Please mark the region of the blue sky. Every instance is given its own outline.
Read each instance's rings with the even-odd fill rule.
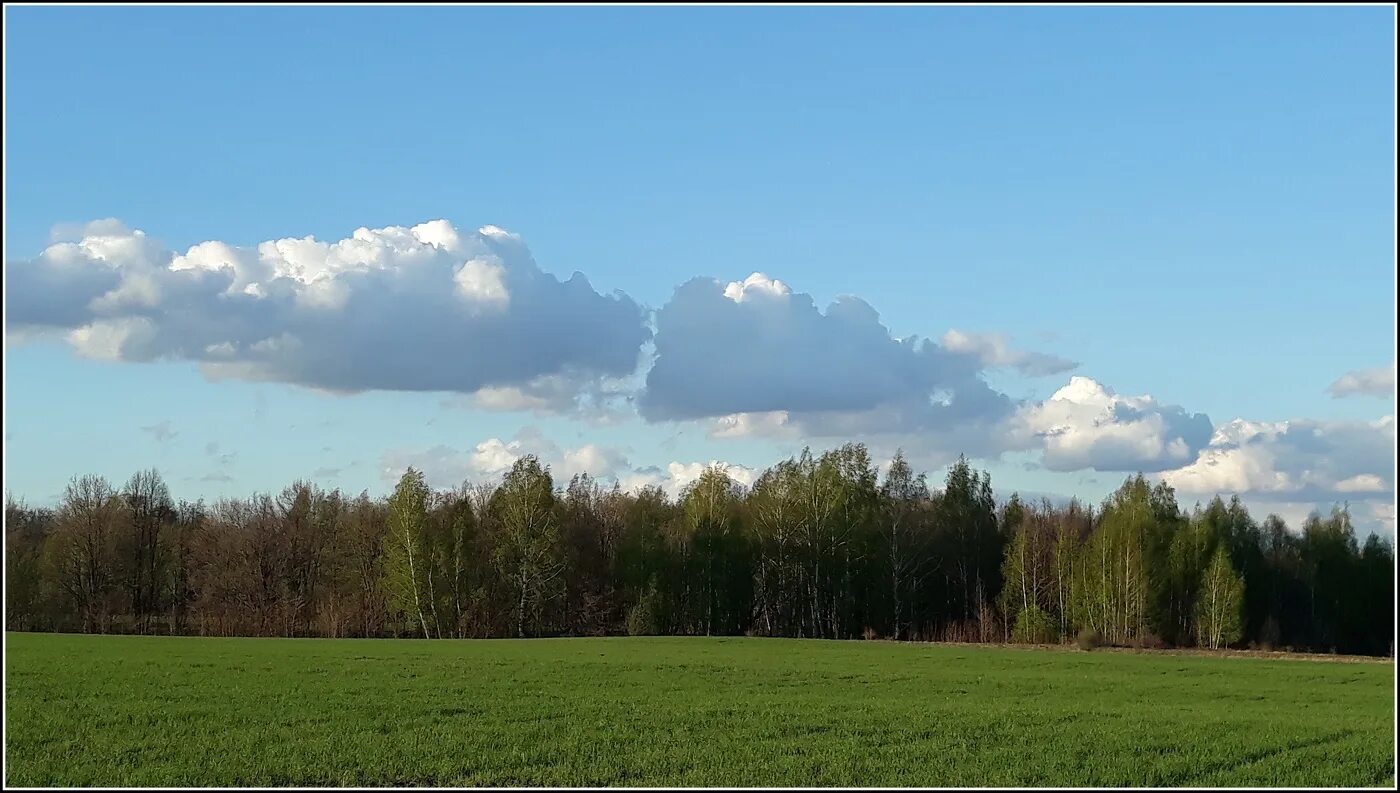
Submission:
[[[1098,499],[1135,466],[1192,486],[1229,485],[1259,507],[1294,515],[1345,496],[1375,525],[1393,531],[1393,442],[1394,272],[1394,11],[1386,8],[494,8],[34,8],[6,8],[6,312],[40,297],[15,291],[13,266],[40,266],[54,230],[114,217],[177,255],[206,240],[247,248],[282,238],[347,239],[353,232],[446,219],[464,235],[490,223],[520,236],[540,270],[564,280],[578,270],[601,296],[623,291],[649,323],[692,277],[735,283],[758,271],[812,298],[818,311],[843,294],[865,301],[894,338],[1000,333],[1010,346],[1079,364],[1041,377],[987,360],[976,376],[1018,408],[973,433],[968,422],[881,423],[883,402],[852,423],[879,454],[903,445],[935,472],[954,448],[977,454],[1001,493],[1019,489]],[[711,418],[650,422],[626,411],[605,423],[573,413],[483,410],[466,394],[382,389],[337,396],[296,385],[299,373],[210,379],[177,344],[95,360],[64,339],[76,326],[21,326],[10,316],[6,352],[6,489],[40,502],[53,498],[70,475],[91,470],[119,480],[147,464],[162,468],[178,495],[215,497],[278,487],[299,476],[382,493],[391,467],[408,462],[471,475],[476,445],[493,438],[557,458],[588,444],[627,459],[617,477],[714,459],[761,467],[807,443],[826,447],[846,417],[789,410],[785,432],[711,438]],[[1094,447],[1092,410],[1034,412],[1077,375],[1123,396],[1154,398],[1113,415],[1205,414],[1212,429],[1245,418],[1248,439],[1214,441],[1173,425],[1175,415],[1122,429],[1182,441],[1187,451],[1140,458],[1043,448],[1025,437],[1085,421],[1082,438]],[[1349,372],[1380,369],[1369,390],[1337,399],[1327,387]],[[787,337],[796,359],[820,370],[819,336]],[[441,366],[471,367],[447,334],[441,338]],[[661,328],[675,345],[702,344]]]

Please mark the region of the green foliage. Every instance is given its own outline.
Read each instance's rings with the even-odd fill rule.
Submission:
[[[1225,548],[1221,546],[1216,549],[1211,562],[1202,579],[1196,602],[1196,627],[1198,645],[1212,649],[1219,649],[1238,643],[1242,634],[1244,583],[1233,568]]]
[[[1374,537],[1359,542],[1345,506],[1308,519],[1300,535],[1272,516],[1257,524],[1237,499],[1216,499],[1184,516],[1170,487],[1133,475],[1097,509],[1011,498],[998,510],[988,475],[960,458],[937,490],[898,453],[881,483],[866,447],[850,443],[820,454],[807,450],[764,471],[748,488],[714,465],[674,499],[654,486],[629,493],[579,474],[561,491],[538,458],[521,457],[502,480],[433,492],[418,471],[408,471],[388,498],[353,497],[298,481],[276,494],[174,506],[159,473],[141,471],[119,492],[99,476],[76,479],[57,510],[31,509],[15,501],[6,506],[6,626],[25,630],[223,635],[488,637],[623,634],[643,592],[666,633],[854,638],[869,632],[898,639],[1002,642],[1048,623],[1066,641],[1084,627],[1123,647],[1246,645],[1384,654],[1393,648],[1394,556],[1390,542]],[[1200,604],[1206,583],[1235,603],[1226,576],[1207,578],[1220,552],[1243,587],[1236,628],[1233,604],[1221,615]]]
[[[431,589],[429,585],[430,560],[427,551],[427,506],[429,491],[421,473],[410,467],[401,478],[389,500],[384,562],[384,582],[390,608],[404,614],[420,628],[425,639],[432,636],[425,607],[431,603]]]
[[[1028,644],[1044,644],[1058,641],[1058,629],[1052,616],[1038,606],[1033,605],[1021,610],[1016,617],[1012,633],[1012,642]]]
[[[510,593],[514,614],[515,636],[541,631],[547,610],[560,597],[564,562],[552,479],[534,455],[526,455],[515,462],[492,497],[490,507],[500,529],[494,561]]]
[[[648,589],[629,610],[626,621],[627,634],[631,636],[652,636],[664,633],[664,603],[654,584]]]
[[[812,787],[1157,787],[1382,786],[1394,770],[1393,665],[1386,663],[1313,662],[863,642],[823,642],[735,638],[639,638],[434,641],[231,639],[13,634],[6,637],[6,784],[22,786],[495,787],[499,786]]]

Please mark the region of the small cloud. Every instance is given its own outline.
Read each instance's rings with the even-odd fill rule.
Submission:
[[[77,243],[85,237],[117,237],[129,235],[130,231],[120,220],[113,218],[106,218],[85,223],[79,222],[61,222],[56,224],[51,228],[49,237],[51,243]]]
[[[233,463],[237,456],[237,452],[222,452],[220,444],[215,441],[211,441],[205,444],[204,450],[206,455],[214,459],[221,466],[227,466]]]
[[[216,471],[207,474],[199,479],[203,482],[226,483],[234,482],[234,478],[225,473]]]
[[[785,410],[756,413],[737,413],[715,419],[707,435],[714,439],[732,439],[749,437],[790,438],[794,436],[796,429],[789,420],[789,415]]]
[[[1390,365],[1348,372],[1331,384],[1328,389],[1334,398],[1361,395],[1384,398],[1393,396],[1395,392],[1396,362],[1392,361]]]
[[[599,479],[617,480],[630,469],[625,448],[600,446],[590,443],[567,449],[544,436],[536,427],[525,427],[509,441],[494,436],[476,444],[468,450],[441,444],[427,449],[398,449],[386,451],[380,459],[380,474],[386,482],[393,483],[410,466],[424,473],[429,484],[435,487],[454,487],[465,481],[494,479],[502,475],[524,455],[533,454],[549,470],[556,484],[562,485],[578,474],[586,474]]]
[[[150,435],[159,443],[165,443],[175,438],[179,433],[173,429],[170,421],[166,420],[150,425],[140,427],[140,430]]]

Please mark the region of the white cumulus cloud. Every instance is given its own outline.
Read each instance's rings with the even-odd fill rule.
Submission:
[[[1044,402],[1023,405],[1011,429],[1017,447],[1041,449],[1043,465],[1050,470],[1063,471],[1090,469],[1105,471],[1158,471],[1190,463],[1211,438],[1212,426],[1206,415],[1189,413],[1178,406],[1163,405],[1148,395],[1134,396],[1120,395],[1089,377],[1076,376]]]
[[[695,278],[677,288],[668,303],[655,313],[655,359],[639,398],[640,412],[649,420],[711,419],[746,414],[787,414],[787,421],[813,432],[844,422],[881,425],[887,429],[930,432],[1007,415],[1013,407],[1009,399],[987,387],[981,376],[982,363],[976,354],[949,350],[928,339],[893,337],[870,305],[855,296],[842,296],[822,311],[808,294],[797,292],[781,281],[756,272],[743,280],[726,283],[708,278]],[[731,436],[748,433],[750,419],[736,418],[715,431]]]
[[[558,392],[632,374],[649,333],[643,309],[623,294],[599,295],[580,272],[563,281],[540,269],[519,237],[491,225],[466,233],[443,219],[408,227],[360,228],[344,239],[328,243],[311,237],[270,240],[249,248],[218,241],[202,242],[181,253],[165,249],[143,233],[110,220],[56,231],[57,241],[35,258],[6,262],[9,328],[28,338],[37,332],[59,332],[82,355],[120,361],[183,359],[199,362],[210,376],[284,382],[339,392],[366,390],[437,390],[472,393],[488,388],[485,401],[510,402],[513,391],[525,394],[551,378],[551,405],[566,401]]]
[[[1294,502],[1357,501],[1394,498],[1393,452],[1396,440],[1394,416],[1387,416],[1375,421],[1323,421],[1304,419],[1276,422],[1255,422],[1237,419],[1217,428],[1209,445],[1194,462],[1163,474],[1163,479],[1182,492],[1194,494],[1235,493],[1252,498]]]
[[[698,479],[708,468],[719,467],[734,481],[745,488],[752,486],[759,472],[753,468],[712,459],[708,462],[670,462],[664,468],[650,467],[639,469],[620,478],[620,485],[625,491],[634,492],[644,487],[659,487],[672,498],[678,498],[686,487]]]

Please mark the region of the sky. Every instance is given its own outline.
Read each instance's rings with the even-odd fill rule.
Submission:
[[[278,490],[297,478],[380,495],[412,464],[439,487],[495,477],[519,454],[538,453],[561,481],[576,472],[677,491],[706,463],[722,461],[739,481],[799,450],[863,441],[882,465],[899,448],[936,481],[960,452],[991,473],[995,490],[1098,501],[1136,470],[1172,484],[1186,505],[1231,492],[1296,524],[1311,510],[1347,502],[1360,529],[1395,535],[1395,16],[1392,8],[664,8],[61,8],[5,7],[5,490],[32,503],[55,503],[71,475],[96,472],[116,481],[154,465],[180,498],[214,498]]]

